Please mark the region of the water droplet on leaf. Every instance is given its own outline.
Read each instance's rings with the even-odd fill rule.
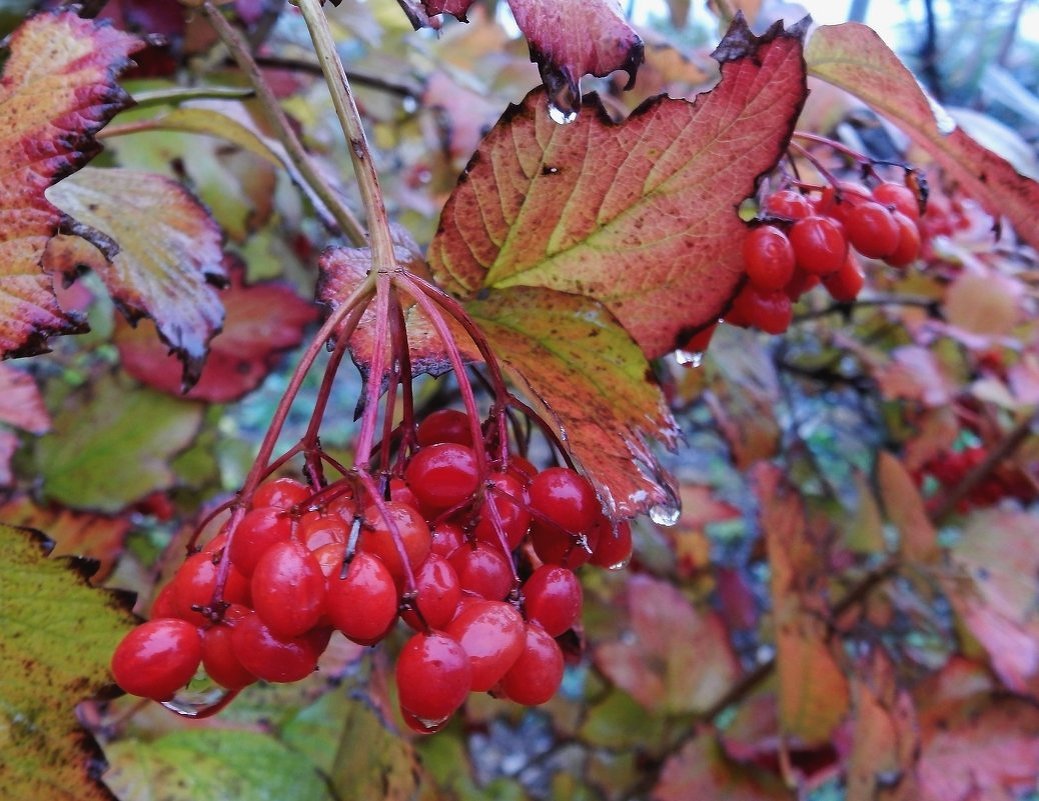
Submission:
[[[668,505],[660,504],[653,507],[649,510],[649,517],[655,524],[668,527],[676,525],[680,517],[680,507]]]
[[[578,83],[560,70],[548,68],[542,64],[541,73],[548,96],[548,116],[553,122],[564,125],[572,123],[576,120],[581,103],[580,90]]]
[[[577,111],[564,111],[550,101],[548,108],[548,115],[556,124],[569,124],[575,121],[577,117]]]
[[[701,366],[703,361],[704,355],[703,351],[692,352],[688,351],[679,350],[675,352],[675,360],[679,365],[693,368],[697,368]]]

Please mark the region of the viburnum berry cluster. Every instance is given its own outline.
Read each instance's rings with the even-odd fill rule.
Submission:
[[[862,257],[879,260],[901,270],[915,262],[921,252],[921,197],[918,190],[905,183],[878,181],[871,188],[859,183],[841,181],[821,188],[791,183],[763,197],[758,218],[741,244],[747,280],[724,319],[728,323],[776,334],[784,332],[792,321],[792,304],[820,282],[837,302],[852,302],[865,284]]]
[[[390,311],[404,289],[441,325],[444,310],[471,333],[489,374],[481,377],[494,396],[490,410],[481,421],[466,364],[452,336],[443,337],[448,361],[453,364],[465,410],[441,408],[418,421],[413,409],[411,362],[403,323],[386,337],[392,347],[372,352],[373,375],[388,371],[388,388],[369,380],[354,466],[347,468],[322,450],[317,436],[336,370],[368,303],[364,296],[337,309],[316,339],[316,351],[331,331],[336,342],[307,433],[296,447],[271,462],[268,457],[292,393],[283,400],[250,478],[238,497],[223,506],[232,513],[218,534],[204,545],[191,544],[188,557],[154,600],[151,619],[128,634],[114,653],[111,670],[119,686],[131,693],[166,703],[201,674],[227,691],[224,698],[195,714],[216,712],[239,690],[256,681],[293,682],[311,675],[335,631],[362,645],[376,645],[402,624],[413,632],[400,651],[396,671],[401,713],[407,725],[420,732],[437,731],[471,692],[486,692],[527,705],[543,704],[559,689],[565,660],[557,640],[579,623],[582,589],[574,570],[587,562],[609,568],[622,566],[631,554],[630,524],[607,517],[590,480],[576,470],[550,426],[508,391],[493,356],[462,308],[432,286],[400,270],[385,291],[393,303],[372,304]],[[556,463],[539,470],[526,457],[532,429],[516,422],[517,411],[530,418],[554,449]],[[278,474],[295,456],[304,456],[306,482]],[[396,418],[398,390],[404,403],[402,417]],[[382,440],[373,441],[381,421]]]

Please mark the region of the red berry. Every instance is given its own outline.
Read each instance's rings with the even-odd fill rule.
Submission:
[[[346,543],[349,535],[349,527],[345,521],[337,515],[317,514],[312,517],[308,514],[301,518],[297,533],[298,540],[303,543],[307,549],[313,552],[325,545],[332,543]]]
[[[251,501],[251,508],[272,507],[282,510],[288,510],[306,501],[311,495],[310,489],[305,485],[291,478],[284,477],[264,482],[256,490]]]
[[[290,539],[292,528],[291,519],[275,507],[257,507],[246,513],[235,532],[230,548],[230,558],[233,563],[244,576],[249,577],[265,551],[273,544]]]
[[[865,275],[855,256],[850,252],[845,263],[840,270],[823,277],[822,282],[833,299],[839,302],[847,303],[855,300],[865,283]]]
[[[769,291],[780,290],[788,283],[793,274],[795,263],[794,251],[785,233],[775,226],[765,225],[751,230],[743,242],[742,252],[748,278],[753,285],[762,290]]]
[[[239,621],[249,614],[249,610],[243,606],[234,604],[225,611],[221,622],[205,630],[202,634],[202,665],[209,677],[215,682],[228,689],[237,690],[255,682],[257,677],[244,667],[235,655],[231,637],[233,628]]]
[[[499,685],[501,692],[512,701],[526,705],[538,705],[546,702],[555,694],[561,683],[564,671],[564,660],[560,647],[553,638],[536,624],[527,624],[523,650],[510,669],[506,672]]]
[[[440,629],[447,625],[454,616],[461,598],[462,591],[457,573],[451,564],[443,558],[432,553],[416,573],[416,595],[414,603],[418,611],[409,609],[402,614],[404,621],[415,630]]]
[[[572,469],[561,467],[550,467],[540,472],[532,479],[528,488],[530,508],[535,513],[534,518],[540,523],[549,523],[567,533],[575,534],[583,532],[592,526],[600,510],[599,503],[592,485],[582,476]]]
[[[201,639],[197,628],[189,622],[174,618],[159,618],[144,622],[129,632],[117,646],[111,661],[111,672],[117,684],[128,693],[159,701],[170,699],[177,690],[186,685],[198,669],[202,655]]]
[[[489,600],[472,603],[462,608],[446,630],[446,634],[457,641],[468,656],[472,669],[471,688],[475,691],[486,691],[492,688],[512,666],[523,650],[525,639],[525,624],[519,612],[507,603]],[[415,711],[413,707],[402,702],[402,705]]]
[[[812,216],[796,221],[790,230],[789,237],[795,253],[797,264],[804,271],[818,275],[824,275],[835,271],[841,267],[847,255],[847,241],[839,223],[827,217]]]
[[[864,200],[853,207],[844,218],[845,230],[849,243],[863,255],[869,258],[883,258],[894,251],[899,241],[899,228],[891,212],[884,206],[874,201]]]
[[[431,553],[447,558],[459,547],[464,543],[465,536],[461,527],[454,523],[442,521],[436,524],[431,530]]]
[[[916,194],[908,187],[903,184],[892,182],[882,182],[873,188],[872,194],[875,200],[883,205],[900,212],[914,221],[920,220],[920,206]]]
[[[743,325],[754,327],[771,334],[780,334],[786,331],[792,320],[792,306],[790,298],[784,291],[771,291],[767,292],[758,290],[754,285],[747,283],[734,300],[732,309],[734,318],[741,321]]]
[[[461,589],[465,592],[490,600],[501,601],[507,596],[513,585],[512,564],[498,546],[482,541],[476,541],[471,544],[464,542],[448,559],[457,575]]]
[[[766,214],[793,220],[799,219],[810,215],[812,211],[811,205],[806,197],[799,192],[788,189],[784,189],[775,192],[765,198],[764,207]]]
[[[485,499],[479,510],[479,519],[473,531],[475,537],[498,546],[502,545],[502,537],[499,537],[499,526],[509,552],[514,549],[523,541],[530,523],[531,516],[525,505],[524,487],[519,479],[508,473],[491,473],[488,477],[488,484],[485,494]]]
[[[440,443],[454,443],[468,446],[472,446],[472,431],[469,417],[465,412],[450,408],[434,411],[420,422],[417,428],[417,440],[420,446],[424,447]]]
[[[231,641],[235,655],[244,668],[259,678],[267,681],[287,683],[304,679],[316,669],[318,659],[327,645],[330,634],[330,629],[316,629],[298,637],[281,638],[273,634],[255,612],[244,616],[232,629]]]
[[[921,246],[920,232],[916,222],[900,212],[895,212],[893,216],[899,228],[899,236],[897,248],[884,259],[892,267],[902,268],[907,267],[919,257]]]
[[[384,504],[389,520],[394,524],[393,528],[374,503],[365,509],[364,520],[358,541],[358,549],[379,557],[396,581],[403,582],[405,575],[405,569],[394,533],[394,527],[408,562],[413,571],[427,558],[431,547],[431,539],[429,529],[423,517],[414,507],[390,500]]]
[[[415,453],[405,469],[405,478],[418,499],[423,510],[432,513],[437,513],[460,505],[477,490],[479,479],[476,456],[471,447],[454,443],[440,443],[423,448]]]
[[[317,561],[302,543],[296,540],[277,543],[267,550],[257,565],[251,580],[253,605],[257,614],[275,635],[285,638],[299,636],[316,626],[324,611],[325,599],[325,578]]]
[[[399,654],[395,671],[401,708],[422,721],[428,727],[433,727],[449,717],[464,701],[471,687],[472,671],[470,659],[459,642],[444,632],[417,633],[407,641]]]
[[[219,565],[214,560],[214,556],[202,551],[187,558],[178,570],[173,580],[172,601],[177,616],[198,626],[207,624],[210,619],[195,609],[209,607],[213,601],[219,569]],[[222,595],[225,602],[248,604],[250,600],[249,581],[231,564]]]
[[[535,522],[531,530],[531,542],[537,556],[542,562],[560,565],[573,570],[587,562],[597,544],[598,530],[594,524],[584,535],[570,535],[550,525],[542,525]]]
[[[827,186],[823,191],[815,205],[817,214],[826,217],[831,217],[838,221],[843,222],[848,214],[860,203],[871,198],[868,190],[860,184],[843,181],[837,187]]]
[[[338,569],[329,574],[326,604],[328,617],[332,625],[353,641],[367,645],[380,640],[392,626],[396,619],[398,610],[398,594],[392,575],[380,559],[367,553],[357,552],[348,566],[346,577],[341,579]]]
[[[632,553],[632,537],[630,524],[626,521],[620,521],[614,528],[604,516],[599,524],[599,533],[598,542],[593,551],[590,560],[592,564],[609,569],[618,569],[624,566],[630,558]]]
[[[524,608],[527,620],[536,622],[552,637],[560,636],[572,627],[579,617],[582,603],[582,592],[580,584],[572,571],[557,565],[545,564],[535,570],[523,585]]]
[[[784,292],[792,302],[796,302],[802,295],[809,291],[820,283],[820,279],[818,275],[811,274],[799,268],[797,268],[789,284],[785,287]]]

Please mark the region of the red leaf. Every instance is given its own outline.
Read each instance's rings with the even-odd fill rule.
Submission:
[[[143,46],[140,41],[111,27],[83,19],[66,9],[33,16],[13,33],[9,43],[10,53],[0,85],[0,162],[3,166],[3,191],[0,195],[0,356],[28,355],[44,351],[49,335],[81,332],[86,329],[80,319],[63,311],[56,300],[51,279],[39,266],[48,239],[57,231],[62,214],[43,197],[46,188],[83,165],[101,149],[93,137],[130,99],[114,82],[115,76],[130,63],[128,55]]]
[[[728,762],[715,740],[705,734],[689,741],[665,763],[651,797],[656,801],[743,801],[775,801],[791,798],[790,792],[776,776]]]
[[[812,74],[855,95],[889,118],[931,155],[952,178],[961,183],[968,194],[981,202],[990,214],[1006,216],[1022,238],[1034,246],[1039,246],[1039,229],[1035,224],[1035,210],[1039,205],[1039,184],[1021,174],[1006,160],[980,145],[955,125],[951,118],[925,94],[912,74],[874,31],[865,25],[851,22],[817,29],[806,47],[805,55]]]
[[[19,447],[20,441],[17,435],[12,432],[4,430],[0,430],[0,486],[9,486],[13,484],[14,478],[10,463],[12,458]]]
[[[42,434],[49,430],[51,423],[50,416],[44,404],[39,389],[33,376],[8,365],[0,364],[0,421],[17,428],[36,434]]]
[[[676,714],[706,710],[722,697],[739,675],[739,667],[728,640],[724,625],[715,613],[696,609],[673,585],[637,574],[628,581],[627,604],[630,620],[630,636],[600,644],[595,653],[596,663],[610,679],[649,709]]]
[[[691,333],[717,319],[731,299],[744,271],[739,250],[731,245],[745,232],[735,208],[753,191],[755,179],[779,159],[806,93],[799,30],[784,33],[778,25],[760,40],[737,22],[714,54],[722,63],[720,84],[693,103],[664,97],[648,102],[621,125],[611,123],[594,95],[573,124],[561,127],[551,120],[541,92],[533,92],[520,107],[511,107],[481,146],[444,210],[429,254],[434,275],[448,290],[469,298],[486,288],[541,287],[591,297],[604,303],[650,358],[666,353],[686,341]]]
[[[244,284],[244,268],[239,264],[229,270],[231,283],[223,298],[226,314],[223,330],[213,338],[209,354],[199,380],[186,397],[218,403],[236,400],[258,387],[275,365],[280,352],[296,346],[302,341],[304,330],[317,316],[317,308],[297,296],[289,286],[274,282]],[[131,327],[120,321],[115,337],[124,369],[131,375],[146,384],[171,394],[181,394],[181,363],[157,338],[150,326]]]
[[[564,5],[555,0],[508,0],[514,19],[528,41],[531,60],[537,63],[550,99],[560,113],[567,115],[577,112],[581,106],[580,78],[586,74],[602,77],[623,69],[629,76],[628,87],[634,84],[636,72],[643,59],[643,41],[626,21],[618,4],[612,0],[569,0]],[[422,0],[423,7],[429,15],[448,13],[463,21],[473,0]]]

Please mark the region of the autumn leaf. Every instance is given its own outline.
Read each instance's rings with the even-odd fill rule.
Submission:
[[[208,213],[180,183],[159,175],[130,170],[86,168],[53,186],[46,196],[68,215],[111,240],[116,249],[106,254],[96,249],[88,255],[77,249],[74,259],[55,256],[51,263],[72,269],[84,263],[100,276],[119,307],[131,322],[147,317],[154,320],[160,337],[183,362],[185,383],[190,386],[197,380],[205,358],[209,342],[224,322],[224,309],[217,289],[227,282],[220,230]]]
[[[730,762],[715,740],[705,734],[688,741],[665,763],[651,797],[655,801],[690,801],[694,799],[736,801],[778,801],[790,798],[790,794],[776,775]]]
[[[1039,184],[1019,173],[1008,161],[980,145],[969,136],[923,91],[913,75],[875,32],[865,25],[850,22],[839,25],[822,26],[815,31],[804,50],[810,73],[855,95],[892,121],[916,143],[927,151],[949,176],[961,184],[965,192],[982,203],[990,214],[1007,217],[1021,237],[1035,247],[1039,245],[1039,230],[1035,225],[1035,210],[1039,203]]]
[[[123,549],[123,544],[132,524],[128,517],[116,517],[79,512],[54,505],[39,505],[27,496],[17,496],[0,505],[0,520],[5,524],[47,532],[47,537],[53,544],[52,556],[74,556],[87,558],[97,562],[97,567],[90,579],[98,584],[107,579]]]
[[[109,26],[78,17],[74,11],[59,9],[32,17],[12,34],[0,89],[0,155],[4,190],[0,195],[0,356],[29,355],[46,350],[46,340],[50,335],[83,332],[82,320],[62,310],[56,299],[51,278],[39,266],[47,241],[58,230],[63,215],[43,196],[46,188],[86,163],[101,149],[93,135],[130,102],[128,95],[115,84],[114,77],[130,63],[128,56],[142,46],[142,42]]]
[[[177,479],[169,463],[172,457],[187,447],[197,434],[203,415],[202,405],[167,396],[108,375],[67,398],[65,406],[55,415],[53,430],[37,442],[34,455],[44,497],[74,508],[114,513],[154,491],[171,487]]]
[[[808,603],[807,583],[816,558],[812,544],[806,538],[804,512],[800,498],[782,479],[778,468],[763,464],[754,471],[756,491],[762,507],[761,520],[771,571],[771,590],[776,633],[776,669],[778,677],[779,719],[782,732],[807,746],[828,742],[835,728],[844,718],[849,706],[849,685],[828,645],[826,621]]]
[[[595,662],[606,675],[650,711],[676,714],[705,711],[720,699],[739,676],[739,666],[729,644],[726,630],[716,612],[696,609],[673,585],[637,574],[628,581],[626,601],[630,620],[630,634],[601,644],[595,651]]]
[[[0,797],[7,799],[47,799],[51,801],[110,801],[111,796],[94,778],[99,765],[99,749],[76,721],[76,703],[110,686],[107,664],[120,637],[134,625],[126,603],[115,593],[91,588],[87,583],[93,565],[78,559],[46,559],[51,544],[37,533],[0,525],[0,617],[0,730]]]
[[[746,230],[735,209],[754,189],[755,178],[772,168],[781,154],[806,93],[799,28],[786,32],[776,25],[760,40],[738,21],[713,54],[722,63],[720,84],[695,102],[659,97],[647,103],[621,124],[610,123],[598,99],[590,95],[575,123],[562,127],[551,120],[541,91],[531,92],[520,106],[511,107],[481,145],[445,207],[428,256],[435,278],[448,290],[468,300],[483,290],[539,287],[586,296],[604,303],[650,358],[674,350],[695,331],[717,320],[734,294],[744,272],[740,252],[734,245]]]
[[[643,59],[643,42],[625,19],[619,4],[613,0],[570,0],[566,5],[550,0],[509,0],[509,5],[517,25],[527,39],[531,60],[537,63],[550,99],[559,114],[567,115],[579,112],[581,95],[580,78],[586,74],[603,77],[617,70],[624,70],[629,74],[628,86],[634,85],[636,72]],[[463,21],[473,0],[420,0],[425,11],[429,15],[448,13]]]
[[[276,364],[281,353],[298,345],[302,340],[305,328],[317,317],[316,307],[302,300],[288,285],[278,282],[244,283],[244,266],[237,264],[229,269],[230,285],[222,297],[226,312],[223,329],[211,342],[210,352],[198,381],[185,397],[217,403],[233,401],[256,389]],[[135,329],[123,323],[117,325],[115,337],[123,368],[132,376],[146,384],[169,394],[181,395],[182,387],[180,362],[157,340],[150,326],[138,325]]]
[[[879,452],[876,463],[876,479],[882,504],[887,518],[898,530],[901,538],[900,547],[904,556],[913,563],[922,564],[933,562],[938,554],[937,532],[929,518],[920,491],[903,463],[889,452]]]
[[[34,377],[30,374],[6,364],[0,364],[0,422],[25,431],[36,434],[43,434],[50,428],[51,420]]]

